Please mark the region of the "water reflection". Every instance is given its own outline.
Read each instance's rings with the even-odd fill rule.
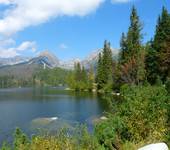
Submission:
[[[93,125],[89,118],[93,116],[94,117],[101,116],[104,111],[107,110],[107,106],[105,104],[104,100],[99,98],[96,94],[85,92],[81,93],[77,93],[73,91],[67,91],[60,87],[61,88],[25,88],[3,89],[0,90],[0,141],[7,140],[11,137],[12,133],[16,127],[20,127],[23,130],[28,134],[33,134],[33,128],[39,128],[39,126],[33,126],[32,121],[38,118],[47,118],[56,116],[60,119],[52,123],[46,125],[45,128],[56,129],[64,124],[68,126],[73,126],[78,123],[86,123],[90,129]]]

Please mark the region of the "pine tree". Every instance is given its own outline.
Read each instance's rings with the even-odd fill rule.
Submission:
[[[138,84],[138,83],[143,81],[145,78],[145,62],[144,64],[145,53],[144,48],[143,48],[141,43],[142,39],[142,35],[141,33],[142,27],[140,22],[139,17],[137,14],[137,12],[134,6],[133,6],[130,18],[130,26],[128,30],[127,35],[122,34],[121,43],[120,41],[121,51],[119,61],[120,68],[121,68],[120,72],[122,72],[120,78],[122,78],[123,82],[130,82]]]
[[[112,64],[113,63],[112,58],[112,53],[110,45],[111,44],[106,41],[104,43],[104,47],[102,53],[99,54],[98,64],[97,71],[97,77],[96,77],[97,79],[98,89],[104,89],[108,84],[112,84],[113,82],[112,77],[113,73]]]
[[[103,71],[103,64],[102,55],[100,52],[99,55],[97,67],[97,73],[96,77],[97,87],[98,89],[102,89],[103,85],[104,72]]]
[[[122,33],[122,35],[120,45],[121,49],[120,47],[119,61],[119,64],[122,64],[126,62],[127,54],[126,55],[127,51],[127,43],[125,33]]]
[[[95,77],[94,70],[93,66],[90,66],[90,69],[88,75],[88,88],[91,92],[93,89],[96,89],[95,85],[94,87],[95,83],[94,85],[95,81]]]
[[[78,62],[77,64],[76,62],[74,67],[75,73],[75,81],[81,81],[82,76],[81,78],[82,75],[81,72],[82,72],[80,63]]]
[[[130,25],[127,35],[127,41],[126,39],[128,55],[127,57],[129,58],[133,57],[137,57],[136,56],[141,47],[141,45],[142,33],[141,35],[142,26],[139,20],[139,16],[137,15],[137,11],[135,7],[133,6],[130,18]]]
[[[88,76],[84,66],[83,65],[81,72],[81,80],[82,82],[87,83],[88,82],[87,79],[88,81]]]
[[[147,43],[145,47],[146,51],[145,64],[146,64],[145,69],[146,67],[146,77],[148,82],[152,84],[155,84],[157,79],[159,75],[158,74],[159,70],[158,69],[158,62],[157,53],[155,49],[153,47],[153,42],[151,39],[151,41]]]
[[[106,40],[104,44],[103,55],[103,65],[104,79],[104,84],[107,84],[108,82],[112,82],[112,61],[113,63],[112,58],[112,53],[110,45],[110,42],[109,44]]]
[[[158,21],[156,28],[156,32],[154,38],[153,44],[153,48],[156,50],[157,56],[158,66],[157,66],[159,69],[158,73],[164,83],[165,81],[168,76],[170,76],[170,46],[169,48],[170,42],[170,15],[165,7],[163,7],[161,16],[159,16]]]
[[[136,62],[137,60],[137,76],[136,74],[137,78],[136,77],[137,84],[142,83],[145,81],[146,77],[145,62],[145,58],[146,54],[145,49],[146,48],[142,47],[139,49],[139,53],[138,51]]]

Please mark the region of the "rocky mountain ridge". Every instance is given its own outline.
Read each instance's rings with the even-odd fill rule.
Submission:
[[[16,66],[16,65],[19,66],[24,64],[25,65],[39,65],[44,67],[45,68],[53,68],[58,67],[66,69],[73,69],[75,63],[80,62],[84,67],[88,69],[89,67],[97,64],[98,56],[102,49],[99,49],[99,50],[92,52],[89,56],[82,60],[78,59],[79,58],[68,60],[70,61],[62,61],[58,59],[55,55],[48,51],[44,51],[39,54],[36,56],[32,58],[23,57],[19,56],[11,58],[0,58],[0,68]],[[117,59],[118,54],[118,50],[116,49],[112,49],[113,53],[113,59]]]

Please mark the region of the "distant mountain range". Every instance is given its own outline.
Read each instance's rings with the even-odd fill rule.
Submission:
[[[56,56],[48,51],[44,51],[42,52],[37,56],[32,58],[22,57],[18,56],[13,58],[0,58],[0,75],[12,75],[17,76],[28,77],[32,75],[35,70],[37,70],[41,68],[53,68],[58,67],[66,69],[73,69],[76,62],[80,62],[86,69],[89,69],[91,65],[95,67],[97,63],[99,53],[103,50],[101,49],[99,49],[91,54],[83,60],[77,59],[73,59],[69,61],[63,61],[59,60]],[[118,50],[116,49],[112,49],[113,53],[113,59],[117,59],[118,54]]]
[[[0,58],[0,66],[13,65],[28,61],[30,58],[26,57],[15,56],[17,57],[7,58]]]
[[[92,65],[92,67],[96,67],[98,60],[99,53],[103,52],[102,51],[102,49],[100,49],[98,50],[93,52],[87,57],[83,60],[82,59],[81,64],[87,69],[89,69]],[[113,49],[112,47],[113,60],[117,60],[118,58],[118,51],[119,53],[118,49]]]

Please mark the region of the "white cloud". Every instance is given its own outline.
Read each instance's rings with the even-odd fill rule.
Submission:
[[[28,52],[29,51],[34,53],[35,51],[36,53],[36,43],[34,42],[26,41],[22,43],[18,46],[16,47],[11,47],[10,43],[7,47],[5,46],[0,45],[0,58],[7,58],[14,57],[20,55],[24,52]]]
[[[10,0],[0,0],[0,4],[4,4],[7,5],[13,2]]]
[[[65,44],[63,43],[59,45],[59,48],[62,49],[67,49],[69,47]]]
[[[52,18],[54,18],[65,15],[68,16],[84,16],[94,11],[99,7],[101,3],[105,1],[106,0],[0,0],[0,4],[4,3],[8,4],[12,4],[16,7],[9,7],[9,9],[4,12],[4,18],[0,20],[0,33],[4,35],[8,35],[8,36],[22,30],[27,27],[32,26],[34,26],[45,22]]]
[[[11,49],[0,50],[0,58],[7,58],[14,57],[19,55],[16,51],[11,48]]]
[[[124,3],[131,2],[133,0],[111,0],[112,3]]]
[[[11,38],[7,39],[0,40],[0,47],[4,47],[8,46],[15,45],[15,41]]]
[[[21,51],[30,50],[33,52],[37,51],[36,50],[36,43],[34,42],[27,41],[23,42],[18,48],[17,46],[17,51]]]

